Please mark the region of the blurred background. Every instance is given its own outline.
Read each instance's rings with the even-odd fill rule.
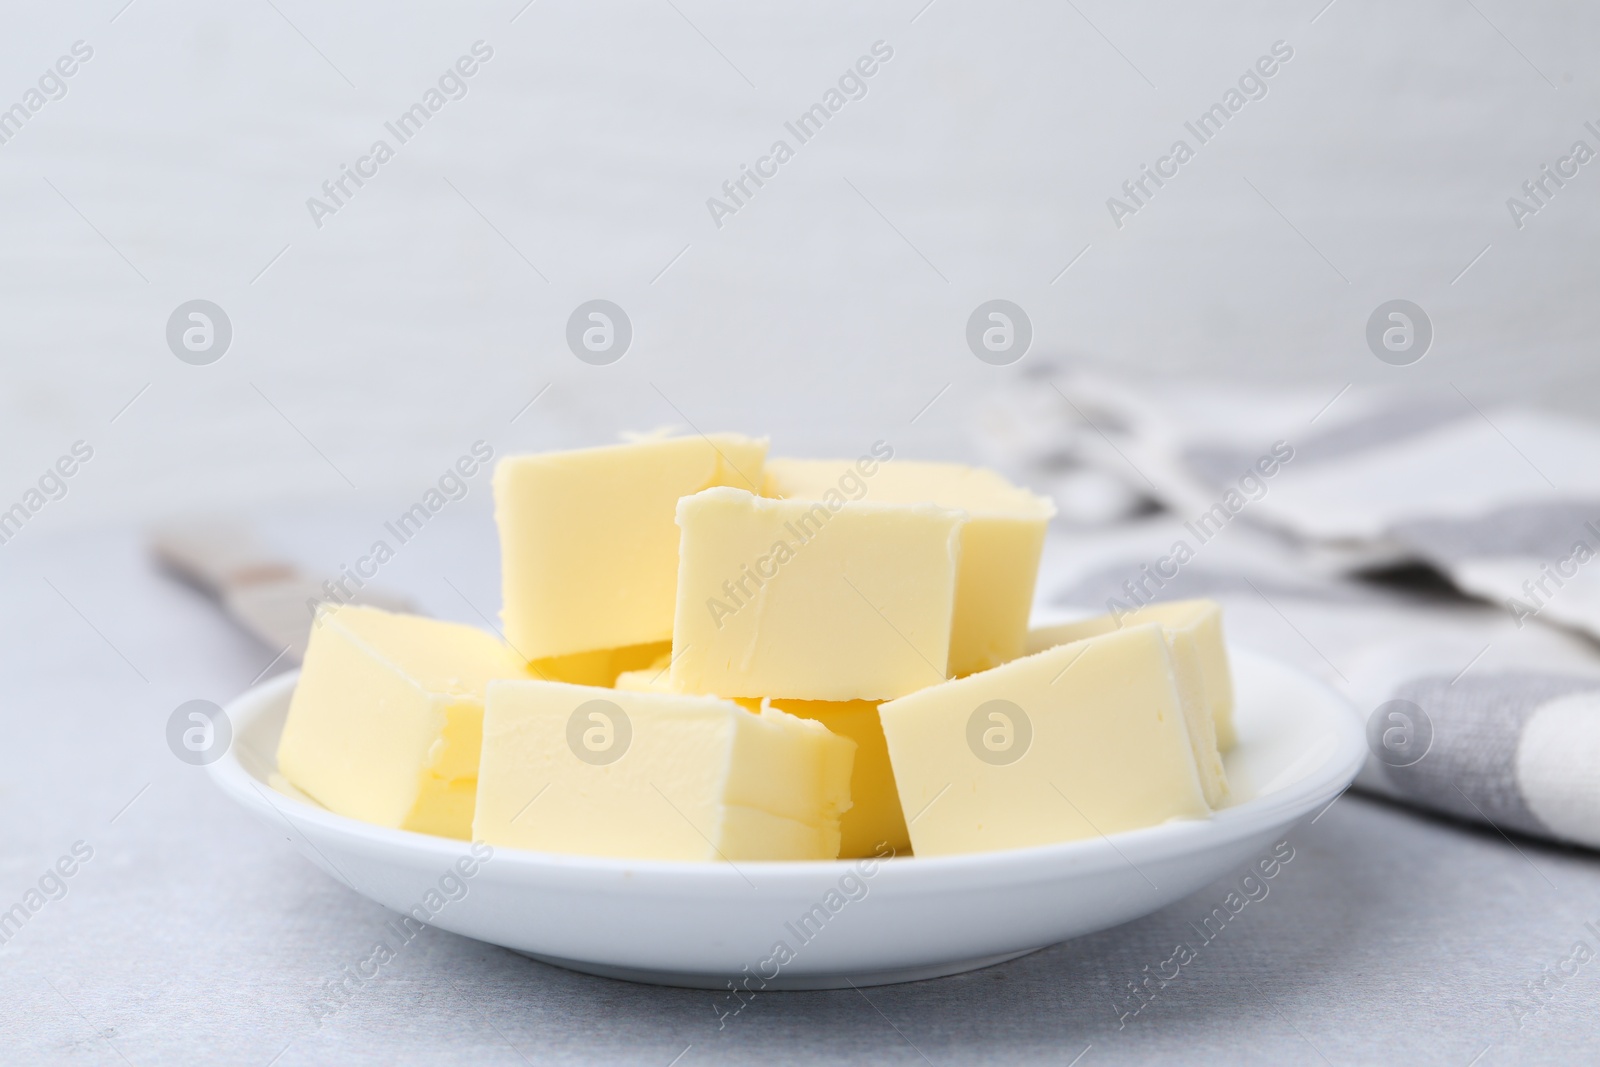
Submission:
[[[1600,181],[1583,169],[1519,230],[1505,202],[1585,133],[1600,13],[1582,4],[1429,3],[1045,4],[803,4],[749,11],[685,0],[589,5],[550,0],[398,7],[275,0],[225,5],[116,0],[13,9],[0,40],[0,107],[17,102],[80,40],[93,54],[1,147],[0,483],[16,496],[77,439],[91,442],[96,457],[35,525],[55,527],[268,501],[383,507],[412,498],[477,438],[503,451],[598,443],[665,424],[771,433],[775,452],[852,453],[881,436],[919,458],[964,458],[985,396],[1052,354],[1084,353],[1138,378],[1193,376],[1265,384],[1457,386],[1473,397],[1533,399],[1584,414],[1600,410],[1600,371],[1588,354]],[[1280,40],[1293,58],[1136,213],[1115,224],[1106,202],[1156,160]],[[1369,313],[1396,297],[1425,307],[1436,331],[1428,358],[1408,368],[1380,364],[1363,339]],[[1011,367],[980,363],[964,341],[968,315],[992,297],[1021,305],[1035,331],[1029,356]],[[635,335],[624,359],[605,367],[579,362],[564,342],[568,315],[594,297],[625,308]],[[169,315],[194,298],[215,302],[232,323],[231,345],[209,366],[180,363],[165,341]],[[893,54],[816,136],[802,145],[785,129],[879,41]],[[493,54],[404,145],[385,130],[480,40]],[[782,137],[797,151],[720,227],[706,203]],[[335,212],[315,220],[306,203],[383,138],[396,153]]]

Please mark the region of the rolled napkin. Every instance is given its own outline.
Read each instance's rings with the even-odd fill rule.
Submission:
[[[1093,613],[1160,599],[1211,596],[1223,601],[1231,639],[1297,663],[1344,693],[1367,719],[1370,758],[1356,788],[1500,830],[1600,848],[1600,593],[1600,430],[1561,416],[1480,405],[1457,390],[1421,397],[1347,389],[1277,391],[1168,380],[1146,390],[1079,364],[1035,371],[1031,381],[996,398],[979,432],[991,460],[1054,495],[1066,521],[1047,550],[1040,601]],[[1060,489],[1087,479],[1115,480],[1131,502],[1121,509],[1075,510]]]
[[[1452,385],[1436,391],[1264,389],[1167,380],[1142,390],[1083,364],[1036,367],[1029,383],[998,395],[979,435],[996,463],[1039,485],[1062,484],[1090,469],[1192,521],[1201,535],[1234,523],[1276,533],[1298,545],[1304,565],[1321,573],[1347,573],[1409,561],[1434,566],[1462,591],[1497,604],[1523,622],[1538,617],[1600,636],[1600,552],[1600,429],[1559,414],[1479,403]],[[1081,514],[1070,500],[1057,500],[1063,515]]]
[[[1508,672],[1456,680],[1441,676],[1418,678],[1397,688],[1394,701],[1378,709],[1368,733],[1375,756],[1364,773],[1364,786],[1416,805],[1459,818],[1488,822],[1497,828],[1600,848],[1600,776],[1595,773],[1595,755],[1600,752],[1600,680],[1560,674]]]

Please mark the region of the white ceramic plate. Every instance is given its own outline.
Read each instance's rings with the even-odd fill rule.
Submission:
[[[1098,839],[966,856],[863,861],[700,863],[619,860],[496,849],[487,861],[475,862],[467,843],[367,825],[273,789],[276,745],[297,675],[283,675],[245,693],[227,708],[234,734],[232,746],[209,770],[219,787],[276,831],[286,832],[312,862],[359,893],[398,912],[427,916],[429,924],[587,973],[661,984],[724,989],[731,977],[754,988],[826,988],[917,980],[986,966],[1148,914],[1241,867],[1302,817],[1329,803],[1352,781],[1365,756],[1364,732],[1357,713],[1318,682],[1259,654],[1233,648],[1238,746],[1225,760],[1236,802],[1206,820],[1178,821]]]

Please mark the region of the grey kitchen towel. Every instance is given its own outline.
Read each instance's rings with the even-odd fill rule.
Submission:
[[[1600,686],[1594,678],[1531,672],[1505,672],[1455,680],[1441,676],[1414,679],[1398,688],[1394,699],[1379,708],[1368,737],[1381,768],[1376,772],[1398,798],[1444,813],[1534,835],[1562,838],[1600,848],[1600,781],[1593,760],[1600,733]]]
[[[1414,559],[1439,568],[1463,591],[1495,601],[1519,617],[1542,616],[1600,637],[1600,567],[1587,566],[1600,552],[1600,430],[1565,416],[1480,402],[1453,386],[1431,392],[1233,388],[1212,383],[1165,380],[1138,387],[1083,364],[1040,365],[996,400],[978,431],[993,460],[1047,486],[1068,486],[1058,505],[1065,516],[1083,514],[1070,488],[1087,478],[1118,484],[1125,502],[1143,496],[1206,529],[1236,521],[1294,539],[1306,564],[1332,574]]]
[[[1600,565],[1587,566],[1600,552],[1600,431],[1558,416],[1481,407],[1461,394],[1403,397],[1344,389],[1280,391],[1170,381],[1145,389],[1078,365],[1037,370],[1024,386],[998,395],[978,432],[990,460],[1054,495],[1062,514],[1039,589],[1042,602],[1093,612],[1159,599],[1207,595],[1223,602],[1229,638],[1295,662],[1345,694],[1365,718],[1371,756],[1356,786],[1424,809],[1517,832],[1600,849]]]

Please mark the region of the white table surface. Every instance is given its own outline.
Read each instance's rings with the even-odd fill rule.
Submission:
[[[0,1060],[8,1064],[492,1064],[610,1062],[648,1064],[848,1062],[1076,1063],[1431,1064],[1582,1062],[1600,1053],[1600,961],[1564,981],[1520,1030],[1507,1003],[1582,940],[1600,946],[1583,924],[1600,920],[1600,862],[1593,854],[1503,838],[1350,795],[1287,836],[1296,853],[1262,901],[1249,906],[1152,1005],[1120,1029],[1114,1002],[1227,894],[1221,883],[1145,919],[974,974],[896,987],[764,996],[719,1032],[714,993],[639,986],[574,974],[431,928],[319,1027],[313,1009],[324,985],[369,953],[389,914],[311,867],[290,844],[226,802],[200,769],[180,763],[165,746],[166,717],[185,699],[227,700],[262,670],[271,655],[220,619],[206,601],[152,569],[133,530],[111,529],[13,542],[0,559],[7,610],[0,617],[6,755],[0,775],[0,908],[9,907],[76,840],[91,843],[95,855],[0,953]],[[465,513],[431,527],[397,558],[385,580],[440,616],[473,617],[443,578],[491,612],[497,605],[492,537],[481,514]],[[365,540],[365,518],[280,521],[270,536],[315,564]]]

